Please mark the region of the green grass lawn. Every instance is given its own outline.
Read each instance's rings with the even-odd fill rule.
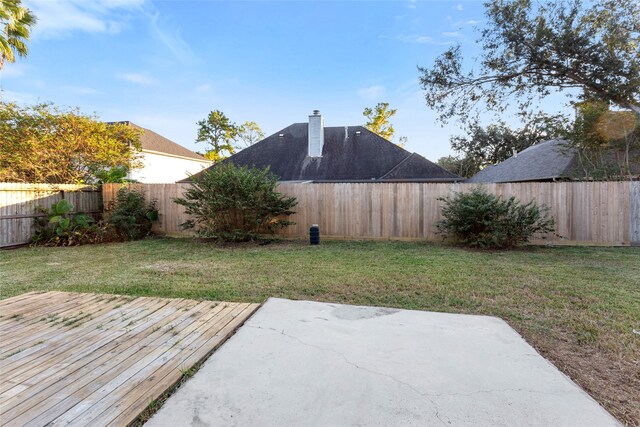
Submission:
[[[632,331],[640,329],[640,248],[529,248],[508,252],[481,252],[424,243],[390,242],[324,242],[318,247],[311,247],[301,242],[279,242],[264,246],[250,245],[227,247],[185,239],[151,239],[136,242],[65,248],[26,248],[0,252],[0,298],[35,290],[56,290],[235,301],[261,302],[270,296],[424,310],[492,315],[505,319],[539,351],[580,384],[620,420],[634,426],[640,418],[640,336]]]

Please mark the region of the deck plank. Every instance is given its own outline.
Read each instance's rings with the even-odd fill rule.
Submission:
[[[17,342],[23,346],[29,344],[24,340],[25,332],[27,332],[30,339],[34,341],[46,338],[52,338],[56,334],[65,333],[65,329],[49,328],[57,323],[64,323],[77,319],[85,322],[91,319],[83,318],[85,319],[74,318],[74,315],[81,313],[91,315],[95,313],[94,308],[98,311],[98,307],[110,307],[115,308],[118,301],[123,303],[128,300],[126,300],[106,301],[97,302],[95,306],[88,307],[80,302],[69,305],[66,309],[62,310],[57,309],[53,312],[36,314],[29,321],[21,323],[19,328],[14,327],[12,331],[0,332],[3,336],[3,351],[11,350],[10,344]],[[48,332],[39,335],[35,333],[34,329]],[[90,307],[93,312],[88,312]]]
[[[80,303],[82,299],[93,298],[97,297],[93,295],[82,294],[71,294],[69,295],[53,295],[46,301],[39,301],[36,304],[30,305],[28,300],[12,308],[6,308],[2,307],[2,321],[0,321],[0,332],[13,329],[16,320],[26,323],[32,322],[37,318],[37,314],[44,313],[51,313],[57,310],[63,310],[68,307],[72,307]]]
[[[183,314],[182,308],[187,306],[188,301],[174,300],[160,312],[149,318],[149,322],[136,327],[129,339],[116,339],[82,359],[57,372],[42,372],[41,386],[37,389],[27,391],[20,393],[6,401],[6,408],[15,411],[16,417],[37,404],[41,405],[39,410],[47,409],[57,402],[53,399],[43,399],[44,396],[52,396],[65,389],[64,398],[96,377],[111,369],[113,365],[117,365],[164,334],[161,329]],[[46,400],[46,404],[41,402]]]
[[[84,334],[97,339],[105,339],[101,332],[94,327],[92,322],[88,322],[77,327],[67,326],[63,324],[53,325],[53,337],[43,337],[38,334],[36,339],[48,338],[48,342],[59,348],[37,353],[31,357],[39,360],[31,360],[30,364],[20,364],[23,366],[13,369],[5,368],[0,360],[0,380],[6,380],[5,375],[10,375],[13,380],[28,378],[51,365],[59,363],[71,363],[65,356],[72,353],[77,355],[87,351],[93,351],[91,341],[85,342],[77,342],[75,338]],[[132,317],[145,314],[144,309],[154,301],[139,299],[124,307],[122,311],[117,311],[109,318],[115,322],[108,321],[107,325],[114,325],[115,328],[122,327]],[[0,394],[6,390],[6,384],[0,384]],[[117,329],[121,334],[127,332],[123,329]],[[33,342],[34,338],[28,338],[29,342]],[[82,309],[78,308],[78,314]]]
[[[164,375],[163,378],[152,381],[145,379],[139,388],[145,388],[147,392],[159,397],[167,389],[171,387],[180,380],[180,375],[176,375],[176,371],[181,374],[184,367],[190,367],[205,359],[222,344],[226,341],[227,337],[243,324],[246,319],[257,310],[260,304],[250,304],[234,317],[221,329],[211,336],[208,341],[197,349],[185,349],[181,352],[180,357],[174,359],[174,365],[167,364],[157,371],[155,375]],[[85,425],[103,425],[116,426],[124,424],[126,419],[134,418],[146,408],[150,402],[143,393],[139,393],[137,389],[130,391],[124,398]]]
[[[168,304],[148,317],[148,322],[142,323],[132,330],[130,336],[119,335],[116,339],[110,339],[106,345],[78,356],[69,363],[64,365],[60,368],[52,367],[33,378],[41,384],[37,389],[22,392],[6,400],[6,408],[11,410],[16,416],[37,405],[42,405],[36,409],[40,411],[53,406],[56,402],[65,398],[76,388],[80,387],[124,360],[148,344],[147,336],[156,337],[162,334],[159,330],[166,324],[173,321],[177,316],[181,315],[182,309],[189,303],[182,300],[173,300]],[[60,393],[63,389],[65,393]]]
[[[56,292],[32,292],[0,301],[0,422],[3,426],[63,424],[85,425],[128,424],[142,412],[150,401],[156,398],[180,379],[182,372],[205,358],[227,339],[260,306],[256,304],[103,295]],[[49,321],[55,314],[57,321]]]

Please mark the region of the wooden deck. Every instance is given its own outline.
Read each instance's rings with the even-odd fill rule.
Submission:
[[[258,308],[259,304],[235,303],[55,292],[25,294],[0,301],[0,426],[45,425],[128,425],[155,399],[179,380],[183,372],[205,358],[220,345]]]

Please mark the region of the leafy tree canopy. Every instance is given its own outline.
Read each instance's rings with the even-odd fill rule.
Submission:
[[[568,134],[568,139],[577,150],[581,168],[580,175],[573,178],[597,179],[602,180],[631,179],[640,175],[640,117],[630,111],[612,111],[606,101],[586,101],[576,104],[576,118]]]
[[[203,142],[208,144],[212,147],[208,152],[210,159],[215,161],[223,159],[235,153],[234,142],[240,131],[240,127],[233,123],[221,110],[215,110],[210,112],[206,119],[201,120],[197,122],[199,128],[196,142]]]
[[[555,137],[566,135],[569,127],[567,119],[562,115],[550,116],[540,113],[533,117],[524,127],[514,130],[501,121],[486,127],[481,126],[476,120],[466,126],[467,134],[462,136],[453,136],[450,140],[451,147],[457,152],[461,154],[464,161],[459,167],[467,169],[462,176],[466,176],[470,173],[474,174],[485,166],[500,163],[513,155],[514,151],[519,152],[531,146]]]
[[[250,121],[246,121],[241,126],[233,122],[220,110],[215,110],[210,112],[207,118],[198,122],[198,136],[196,142],[204,142],[210,144],[210,149],[205,152],[203,156],[208,159],[216,162],[234,154],[239,149],[243,149],[248,147],[263,139],[266,136],[260,126],[256,122]]]
[[[527,113],[535,99],[544,97],[555,91],[573,89],[590,99],[597,99],[640,113],[640,57],[637,50],[640,45],[640,2],[625,0],[597,0],[586,2],[575,0],[534,1],[530,0],[492,0],[485,3],[487,23],[481,31],[479,41],[483,50],[479,59],[475,64],[465,64],[459,44],[450,48],[437,58],[430,68],[419,67],[427,105],[438,112],[440,121],[444,123],[455,117],[466,122],[474,113],[479,107],[502,113],[508,106],[514,99],[520,112]]]
[[[369,120],[364,124],[367,129],[388,140],[391,141],[394,135],[395,131],[389,120],[392,117],[396,114],[397,110],[389,108],[389,103],[384,102],[380,102],[373,108],[364,108],[363,115]]]
[[[469,156],[453,156],[449,155],[438,159],[436,163],[445,169],[455,174],[465,178],[469,178],[476,174],[480,170],[480,166]]]
[[[0,70],[3,69],[5,61],[14,63],[16,54],[23,57],[27,55],[28,49],[26,42],[29,38],[31,29],[36,22],[36,18],[30,10],[21,5],[21,0],[0,0]]]
[[[83,115],[77,110],[62,110],[50,104],[20,107],[15,104],[0,103],[0,181],[43,183],[95,183],[106,174],[104,170],[139,167],[140,131],[124,124],[110,124],[99,121],[94,117]]]
[[[265,135],[263,131],[259,125],[255,122],[251,121],[247,121],[240,126],[239,131],[237,138],[239,147],[246,148],[264,139]]]

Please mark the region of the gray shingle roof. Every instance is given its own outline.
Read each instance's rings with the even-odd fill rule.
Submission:
[[[222,162],[232,162],[237,165],[260,167],[269,166],[271,172],[278,176],[281,181],[392,181],[396,180],[415,181],[461,181],[462,178],[448,171],[417,154],[413,154],[360,126],[338,127],[325,127],[322,157],[308,157],[308,123],[295,123],[226,159]]]
[[[470,183],[488,183],[534,181],[539,181],[574,177],[574,168],[578,166],[577,150],[569,146],[567,141],[560,139],[554,139],[534,145],[496,165],[488,166],[466,181]]]
[[[123,123],[143,131],[140,140],[142,149],[162,153],[203,161],[207,161],[204,157],[150,130],[137,125],[131,122],[126,121],[118,123]]]

